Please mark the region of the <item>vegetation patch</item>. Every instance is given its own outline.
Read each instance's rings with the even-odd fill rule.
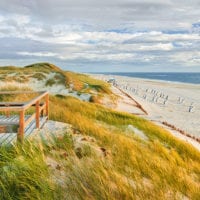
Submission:
[[[57,84],[67,85],[66,84],[66,80],[65,76],[61,73],[58,73],[58,71],[54,77],[55,81],[56,79]]]
[[[43,80],[47,77],[42,73],[40,73],[38,72],[36,73],[30,77],[35,78],[39,81]]]
[[[49,86],[50,87],[54,85],[55,83],[56,85],[56,81],[52,78],[51,78],[47,80],[45,84],[45,86]]]
[[[65,72],[66,77],[66,81],[68,85],[71,83],[73,83],[74,87],[74,89],[78,91],[86,89],[92,89],[98,92],[107,93],[105,94],[110,94],[112,93],[110,89],[110,85],[100,80],[95,79],[87,75],[83,74],[76,73],[70,72]]]

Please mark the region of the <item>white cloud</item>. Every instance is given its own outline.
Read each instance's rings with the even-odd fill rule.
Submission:
[[[195,51],[191,52],[179,52],[175,54],[170,56],[172,62],[176,62],[181,63],[184,65],[191,66],[200,66],[200,52],[198,51]]]
[[[58,54],[50,52],[17,52],[18,55],[29,56],[44,57],[54,57],[58,56]]]
[[[0,0],[0,38],[1,42],[0,59],[9,60],[11,57],[13,60],[28,59],[42,59],[42,57],[50,59],[56,62],[58,61],[64,64],[68,61],[81,64],[84,62],[87,66],[87,61],[112,64],[114,62],[121,64],[131,65],[131,63],[142,65],[147,62],[150,65],[166,65],[193,66],[200,71],[199,66],[199,56],[198,52],[200,51],[199,16],[200,5],[198,0],[186,1],[177,0],[176,2],[169,0],[164,1],[158,0],[110,0],[106,1],[90,0],[76,0],[72,1],[64,0],[47,0],[43,1],[39,0],[32,1],[20,0]]]
[[[169,51],[173,49],[173,47],[172,43],[157,43],[159,44],[144,46],[142,46],[138,49],[142,50],[146,50],[151,51],[157,50],[160,51],[158,50],[163,51],[161,50],[165,51]]]

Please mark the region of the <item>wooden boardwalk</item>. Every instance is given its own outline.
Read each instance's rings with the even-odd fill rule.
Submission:
[[[36,126],[36,120],[34,119],[28,124],[24,131],[24,138],[30,137],[34,130],[38,129],[43,127],[47,120],[47,116],[43,116],[45,117],[40,117],[40,127],[38,128]],[[15,132],[11,133],[0,133],[0,146],[5,145],[12,144],[16,142],[17,140],[17,133]],[[0,115],[0,120],[1,124],[8,124],[6,123],[13,124],[19,124],[19,116],[15,115],[8,117]],[[32,116],[30,115],[26,115],[25,118],[25,120],[27,120]]]
[[[27,102],[0,102],[0,109],[1,113],[0,118],[0,145],[8,144],[13,142],[17,140],[19,141],[23,141],[23,139],[27,137],[32,133],[34,129],[40,129],[45,123],[48,119],[49,107],[49,99],[48,92],[30,92],[32,91],[25,92],[19,91],[15,92],[11,91],[12,92],[5,91],[7,92],[0,92],[0,95],[8,95],[13,94],[15,95],[37,93],[36,97]],[[30,107],[31,108],[32,107],[36,108],[34,113],[30,115],[26,114],[26,113]]]

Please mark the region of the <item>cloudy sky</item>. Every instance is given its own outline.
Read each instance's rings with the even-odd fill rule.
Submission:
[[[31,63],[44,61],[51,62],[65,69],[77,71],[160,71],[176,71],[181,72],[185,71],[200,72],[200,0],[108,0],[104,1],[96,0],[0,0],[0,66],[7,65],[12,65],[23,66]]]

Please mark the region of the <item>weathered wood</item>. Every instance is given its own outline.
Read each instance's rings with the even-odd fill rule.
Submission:
[[[42,128],[45,124],[48,119],[46,115],[45,117],[41,117],[40,122],[41,120],[41,124],[40,128]]]
[[[22,103],[10,102],[1,102],[0,105],[0,111],[8,112],[13,111],[17,111],[21,112],[19,117],[15,115],[13,116],[0,116],[0,125],[6,126],[13,125],[19,125],[19,127],[17,135],[17,140],[22,141],[24,137],[24,135],[28,130],[29,132],[33,129],[29,127],[39,128],[42,127],[48,118],[49,110],[49,99],[48,92],[37,92],[41,95],[39,95],[31,100],[32,101]],[[35,106],[35,113],[30,116],[25,116],[25,111],[32,106]],[[37,93],[35,92],[10,92],[11,94],[32,93]],[[44,109],[45,110],[46,117],[41,117],[39,116],[43,116]],[[5,92],[1,93],[0,91],[0,94],[8,94],[8,92]],[[40,102],[42,98],[46,102]],[[1,142],[1,138],[0,136],[0,140]]]
[[[6,126],[4,125],[0,125],[0,134],[3,133],[7,132],[6,131]]]
[[[46,111],[47,120],[49,117],[49,97],[48,92],[45,97]]]
[[[36,118],[36,113],[32,114],[26,121],[25,119],[25,127],[32,121]]]
[[[39,101],[37,101],[36,104],[35,109],[36,107],[36,128],[39,128],[40,124],[39,124],[40,110]]]
[[[3,133],[5,134],[0,134],[0,146],[3,145],[7,145],[12,143],[16,141],[17,140],[17,136],[16,133]],[[25,127],[24,132],[24,138],[26,138],[32,135],[32,134],[36,128],[36,124],[35,119],[33,120]],[[44,125],[47,119],[46,117],[40,117],[40,127],[41,129]]]
[[[7,106],[22,106],[26,103],[24,102],[0,102],[0,107]]]
[[[46,107],[46,103],[43,103],[42,107],[41,105],[40,108],[40,114]]]
[[[25,109],[26,109],[34,104],[39,100],[46,96],[47,94],[48,96],[48,92],[44,92],[38,96],[34,98],[30,101],[26,103],[23,107]]]
[[[15,112],[16,111],[17,112],[25,109],[21,106],[9,106],[7,107],[0,107],[0,111],[4,111],[7,112],[7,111],[11,111]]]
[[[15,121],[9,121],[11,122],[7,121],[9,122],[0,122],[0,124],[1,126],[6,125],[4,126],[11,125],[16,125],[20,123]]]
[[[20,103],[10,102],[2,102],[0,103],[5,104],[4,106],[0,106],[0,111],[6,111],[4,112],[11,111],[20,111],[26,109],[27,109],[31,106],[35,104],[37,101],[41,99],[47,95],[48,95],[48,92],[44,92],[45,91],[41,92],[5,92],[1,93],[0,91],[0,94],[16,94],[33,93],[37,93],[41,94],[31,100],[27,102]]]
[[[7,111],[6,114],[7,117],[11,116],[10,115],[10,111]]]
[[[22,141],[24,136],[25,121],[24,119],[25,111],[23,110],[21,111],[20,112],[19,127],[18,135],[17,139],[20,141]]]
[[[44,104],[44,102],[39,103],[40,106],[43,106]],[[35,105],[37,104],[32,104],[33,107],[37,106]]]

